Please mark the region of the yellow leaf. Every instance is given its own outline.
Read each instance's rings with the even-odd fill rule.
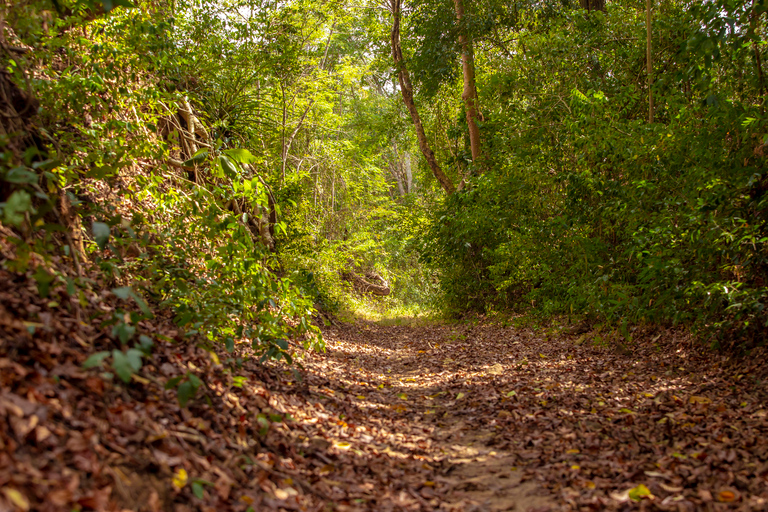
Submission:
[[[691,396],[689,399],[689,403],[692,404],[709,404],[713,402],[708,398],[703,396],[702,396]]]
[[[180,490],[186,486],[188,479],[188,474],[184,468],[180,468],[176,473],[172,479],[173,486],[176,490]]]
[[[215,365],[221,365],[220,360],[218,356],[215,352],[211,351],[209,353],[211,358]]]
[[[584,485],[589,489],[595,489],[596,485],[593,481],[586,481]]]
[[[359,395],[355,397],[360,400],[365,400],[366,398],[366,397],[362,395]]]
[[[576,470],[580,469],[580,466],[578,465],[573,465],[572,464],[571,469]]]
[[[398,392],[397,397],[403,400],[407,400],[408,398],[406,394],[404,393],[399,393]]]
[[[461,392],[456,396],[456,400],[462,399],[465,395],[463,392]]]
[[[347,442],[338,442],[334,445],[338,448],[342,450],[347,450],[351,448],[351,444]]]
[[[571,454],[576,454],[580,453],[580,450],[578,449],[570,449],[566,451],[566,453]]]
[[[29,502],[23,494],[17,490],[9,487],[4,487],[3,491],[7,498],[17,507],[24,511],[27,511],[31,508]]]
[[[539,354],[540,358],[545,359],[546,359],[547,355],[546,357],[545,355],[541,353]]]
[[[435,482],[431,481],[425,481],[423,484],[423,486],[429,487],[433,487],[435,486]]]
[[[636,487],[628,491],[628,495],[630,499],[634,501],[638,501],[644,497],[653,497],[653,495],[649,489],[645,485],[641,484]]]

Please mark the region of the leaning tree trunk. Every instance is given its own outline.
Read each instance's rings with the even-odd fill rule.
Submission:
[[[417,135],[419,146],[433,174],[445,191],[450,194],[456,190],[453,184],[440,167],[433,152],[430,147],[417,109],[414,102],[413,89],[403,56],[400,42],[401,0],[391,0],[390,4],[393,15],[393,26],[391,34],[391,41],[393,60],[398,73],[398,78],[403,100],[411,116]]]

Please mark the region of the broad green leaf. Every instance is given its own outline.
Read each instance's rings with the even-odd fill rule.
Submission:
[[[34,183],[38,181],[38,175],[33,171],[27,168],[23,167],[16,167],[16,168],[9,170],[4,179],[8,182],[18,184],[27,184]]]
[[[121,299],[126,300],[131,296],[131,288],[127,286],[123,287],[122,287],[111,289],[112,293],[116,295],[117,297]]]
[[[188,167],[192,167],[201,163],[206,160],[209,154],[208,149],[204,148],[199,150],[189,159],[183,162],[183,166]]]
[[[31,203],[31,197],[25,190],[18,190],[13,192],[4,204],[0,203],[3,208],[3,218],[6,223],[19,228],[25,219],[24,214],[27,212],[35,213]]]
[[[185,407],[190,399],[194,397],[196,393],[197,389],[190,381],[185,381],[178,386],[177,392],[177,396],[179,403],[181,407]]]
[[[134,372],[134,370],[126,354],[118,350],[113,350],[112,355],[113,359],[112,366],[115,372],[125,383],[129,382]]]
[[[225,154],[235,162],[246,164],[251,164],[257,161],[257,158],[253,155],[246,149],[238,148],[236,149],[229,149],[222,152]]]
[[[83,369],[89,369],[101,365],[102,363],[110,354],[108,351],[101,351],[103,352],[98,352],[91,355],[86,360],[83,364]]]
[[[50,290],[50,286],[55,279],[55,276],[49,273],[44,269],[42,265],[38,265],[33,276],[38,286],[38,290],[42,298],[43,297],[47,297]]]
[[[221,155],[219,157],[219,163],[223,171],[226,176],[232,178],[240,174],[240,170],[237,164],[231,160],[227,156]]]
[[[202,500],[204,497],[204,489],[203,485],[199,482],[195,480],[192,484],[192,490],[195,497]]]
[[[118,337],[122,344],[126,344],[133,336],[135,334],[136,328],[133,326],[124,322],[121,322],[113,328],[113,335]]]
[[[189,372],[188,377],[189,381],[195,388],[195,389],[199,388],[202,384],[202,381],[195,375]]]
[[[135,373],[136,372],[141,369],[142,365],[142,358],[143,354],[140,350],[136,349],[130,349],[126,352],[126,356]]]
[[[183,378],[183,376],[178,376],[168,380],[164,386],[166,390],[172,389],[178,386],[179,384]]]

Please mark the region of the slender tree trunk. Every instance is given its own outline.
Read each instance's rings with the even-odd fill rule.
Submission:
[[[652,15],[652,0],[646,0],[646,18],[647,40],[646,61],[647,59],[647,79],[648,87],[649,109],[649,123],[654,123],[654,106],[652,90],[653,79],[652,74],[652,29],[651,25]]]
[[[461,48],[461,55],[464,87],[462,97],[465,104],[466,117],[470,141],[471,152],[473,160],[477,164],[481,154],[481,144],[479,127],[477,124],[478,115],[477,94],[475,77],[474,54],[472,42],[467,32],[464,22],[464,5],[463,0],[454,0],[454,3],[459,33],[458,37]]]
[[[400,30],[401,0],[390,0],[390,4],[393,15],[393,26],[391,34],[391,41],[393,60],[398,73],[398,79],[403,100],[411,116],[417,135],[419,146],[433,174],[447,194],[451,194],[455,191],[455,187],[451,181],[445,174],[437,162],[434,154],[429,146],[421,120],[414,102],[412,85],[410,80],[410,76],[405,65],[400,42]]]
[[[413,193],[413,182],[411,164],[411,157],[409,152],[405,150],[404,155],[404,163],[406,178],[406,185],[407,183],[406,193]]]

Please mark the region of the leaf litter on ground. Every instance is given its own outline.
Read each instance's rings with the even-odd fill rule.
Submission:
[[[362,321],[325,327],[326,353],[301,353],[302,371],[248,361],[237,371],[223,349],[215,355],[184,338],[163,310],[142,323],[141,331],[156,334],[155,350],[128,384],[82,365],[92,354],[121,347],[108,331],[87,320],[90,314],[115,308],[111,294],[91,293],[85,306],[56,284],[42,300],[31,278],[0,271],[0,380],[0,510],[145,510],[149,511],[348,510],[621,510],[625,509],[700,510],[723,505],[758,511],[768,508],[768,459],[764,351],[757,348],[749,358],[734,359],[693,346],[688,336],[668,330],[661,341],[635,344],[632,356],[576,341],[570,335],[543,336],[539,330],[506,328],[493,323],[382,325]],[[191,372],[205,384],[184,409],[173,392],[163,388],[164,381]]]

